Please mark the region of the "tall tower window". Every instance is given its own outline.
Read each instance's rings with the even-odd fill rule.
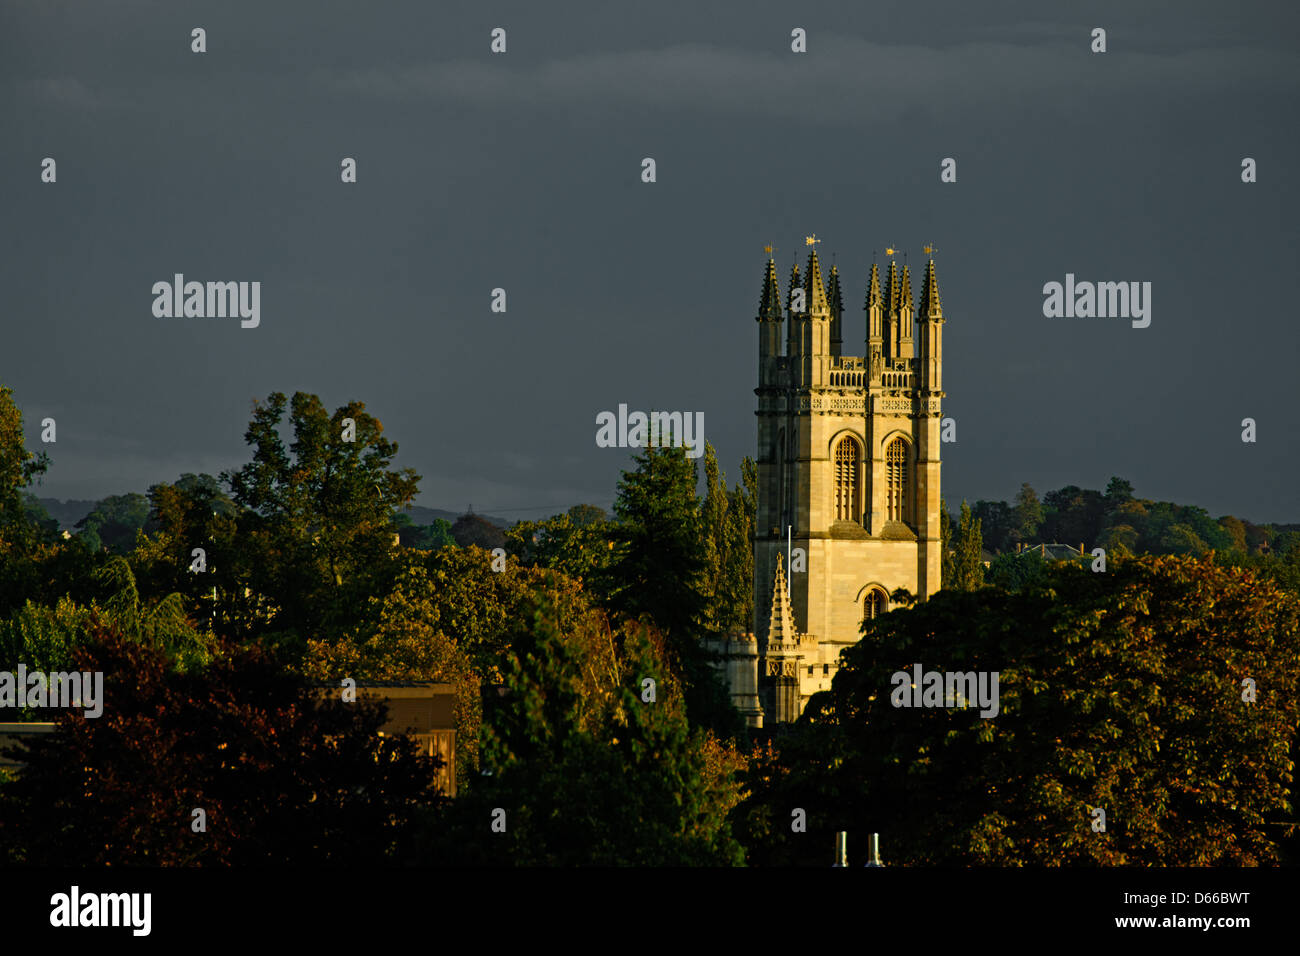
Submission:
[[[836,520],[859,521],[861,510],[858,488],[858,479],[860,456],[858,443],[852,437],[845,437],[836,445],[834,457],[835,471],[834,481],[835,489],[835,512]]]
[[[908,477],[907,446],[903,438],[896,438],[887,448],[886,459],[887,520],[906,522],[910,517],[908,505]]]
[[[868,621],[874,620],[885,612],[885,596],[880,590],[872,589],[868,594],[864,603],[864,618]]]

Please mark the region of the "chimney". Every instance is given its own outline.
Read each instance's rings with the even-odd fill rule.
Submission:
[[[836,834],[836,861],[832,868],[847,867],[847,832],[841,831]]]
[[[881,861],[879,856],[878,833],[871,833],[869,837],[869,857],[865,867],[883,867],[884,865]]]

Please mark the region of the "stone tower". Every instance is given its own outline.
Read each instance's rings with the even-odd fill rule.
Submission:
[[[842,356],[843,304],[840,275],[833,266],[826,281],[814,247],[802,275],[796,263],[783,301],[774,260],[768,260],[759,307],[759,381],[757,394],[759,488],[755,531],[754,632],[756,638],[758,698],[770,723],[795,720],[812,694],[830,687],[841,649],[860,640],[862,621],[889,610],[897,588],[923,600],[940,588],[940,460],[942,315],[933,258],[927,264],[918,303],[914,303],[909,270],[891,262],[884,288],[874,263],[867,283],[865,332],[862,356]],[[787,548],[792,556],[786,589]]]

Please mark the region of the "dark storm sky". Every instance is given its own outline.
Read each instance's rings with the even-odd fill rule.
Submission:
[[[0,1],[0,382],[14,387],[35,449],[43,416],[59,422],[42,496],[92,498],[243,464],[250,399],[276,390],[317,392],[329,407],[362,399],[422,478],[420,504],[539,517],[583,500],[608,506],[628,452],[595,447],[596,413],[617,408],[699,411],[731,481],[755,443],[756,313],[766,242],[775,242],[783,285],[805,235],[816,232],[847,280],[846,353],[861,354],[863,292],[873,250],[934,244],[945,311],[945,413],[958,421],[958,443],[944,445],[944,497],[1011,498],[1024,480],[1042,492],[1070,483],[1102,488],[1112,473],[1130,478],[1138,492],[1260,521],[1300,521],[1295,222],[1300,15],[1292,3],[1095,3],[895,3],[88,3]],[[178,272],[196,280],[261,280],[261,323],[153,317],[151,285]],[[1070,271],[1081,280],[1152,282],[1152,321],[1044,318],[1042,286]],[[339,183],[342,157],[358,159],[359,183]],[[1088,51],[1094,26],[1107,28],[1109,53]],[[957,184],[939,182],[940,159],[957,158]],[[508,53],[489,54],[489,32],[508,30]],[[208,53],[190,53],[192,27],[207,28]],[[58,184],[38,180],[43,157],[58,160]],[[1239,181],[1244,156],[1258,160],[1258,184]],[[658,183],[640,183],[641,158],[656,158]],[[1257,419],[1259,443],[1242,444],[1240,420]],[[489,311],[491,289],[507,289],[508,313]],[[792,28],[808,31],[808,53],[790,52]]]

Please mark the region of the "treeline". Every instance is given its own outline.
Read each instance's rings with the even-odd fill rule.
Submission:
[[[1104,492],[1071,486],[1047,493],[1041,500],[1030,484],[1024,482],[1014,502],[978,500],[972,507],[963,502],[960,518],[952,518],[944,505],[944,586],[970,590],[987,582],[1012,591],[1042,576],[1043,568],[1036,555],[1018,553],[1026,546],[1055,542],[1083,549],[1089,563],[1093,548],[1103,548],[1109,558],[1139,554],[1209,556],[1222,565],[1256,569],[1284,587],[1300,594],[1300,527],[1293,525],[1256,524],[1229,514],[1214,519],[1203,508],[1134,497],[1132,483],[1113,476]],[[986,570],[979,556],[986,551],[993,556]]]
[[[30,746],[21,773],[0,782],[0,861],[22,864],[94,865],[391,864],[829,864],[839,828],[856,838],[880,831],[887,864],[1264,865],[1294,858],[1293,762],[1300,708],[1300,598],[1264,565],[1299,553],[1276,528],[1256,550],[1227,551],[1156,557],[1113,549],[1106,574],[1050,563],[1009,585],[982,565],[982,502],[945,525],[945,588],[920,604],[904,600],[865,627],[829,691],[816,696],[794,728],[747,734],[701,647],[705,636],[751,626],[756,469],[748,459],[731,487],[706,447],[703,480],[681,448],[645,448],[622,475],[612,516],[590,506],[504,530],[473,517],[425,533],[400,520],[420,477],[392,466],[397,447],[359,401],[328,413],[315,396],[274,394],[253,407],[247,465],[217,477],[191,476],[149,488],[147,513],[130,546],[105,544],[140,510],[106,511],[96,550],[85,533],[65,539],[32,513],[23,495],[49,463],[23,446],[21,419],[7,389],[0,388],[0,669],[102,670],[106,681],[103,719],[60,710],[58,731]],[[457,798],[437,793],[434,760],[416,755],[410,739],[378,736],[382,714],[320,692],[348,676],[360,681],[440,681],[456,686]],[[1096,537],[1052,532],[1093,507],[1093,493],[1048,495],[1035,512],[1024,489],[1016,529],[1024,541],[1061,536],[1091,545],[1132,527],[1136,540],[1217,541],[1195,514],[1133,499],[1112,481]],[[902,710],[887,706],[892,673],[920,659],[929,667],[1002,673],[1000,713],[990,721],[967,709]],[[1112,825],[1095,833],[1088,810],[1104,805]],[[807,829],[791,828],[793,807],[806,810]],[[195,808],[206,810],[206,830],[191,826]],[[1008,551],[1018,571],[1033,563]]]
[[[418,528],[402,512],[418,490],[418,474],[391,465],[398,448],[358,401],[328,412],[315,396],[274,394],[256,404],[246,433],[250,462],[220,476],[193,475],[102,502],[68,539],[33,507],[27,489],[49,466],[23,446],[21,417],[7,390],[0,390],[0,669],[103,670],[108,684],[105,721],[59,711],[60,732],[33,745],[20,774],[0,787],[0,849],[11,862],[279,862],[371,858],[457,862],[483,851],[451,833],[491,833],[464,816],[479,802],[512,808],[512,827],[552,819],[553,786],[563,780],[594,782],[592,760],[600,753],[599,789],[619,798],[623,816],[588,820],[586,842],[530,833],[511,858],[584,862],[736,862],[742,858],[724,817],[737,798],[738,719],[700,646],[704,634],[748,623],[755,468],[747,462],[742,484],[728,490],[711,447],[705,459],[705,495],[697,495],[697,466],[677,449],[646,449],[623,476],[613,518],[589,505],[505,532],[475,515]],[[451,808],[428,789],[433,770],[391,740],[383,741],[365,708],[330,710],[311,686],[337,686],[344,676],[363,681],[437,681],[455,684],[459,798]],[[198,844],[173,816],[185,805],[253,815],[240,832]],[[400,764],[388,795],[381,780],[363,785],[371,801],[350,799],[369,760]],[[54,807],[94,839],[61,844],[65,826],[18,826],[18,820],[49,820]],[[296,813],[302,839],[254,841],[288,811]],[[355,819],[354,832],[324,838],[340,800]],[[298,739],[304,728],[330,726],[330,746]],[[145,811],[162,836],[138,839]],[[325,756],[339,749],[336,774]]]

